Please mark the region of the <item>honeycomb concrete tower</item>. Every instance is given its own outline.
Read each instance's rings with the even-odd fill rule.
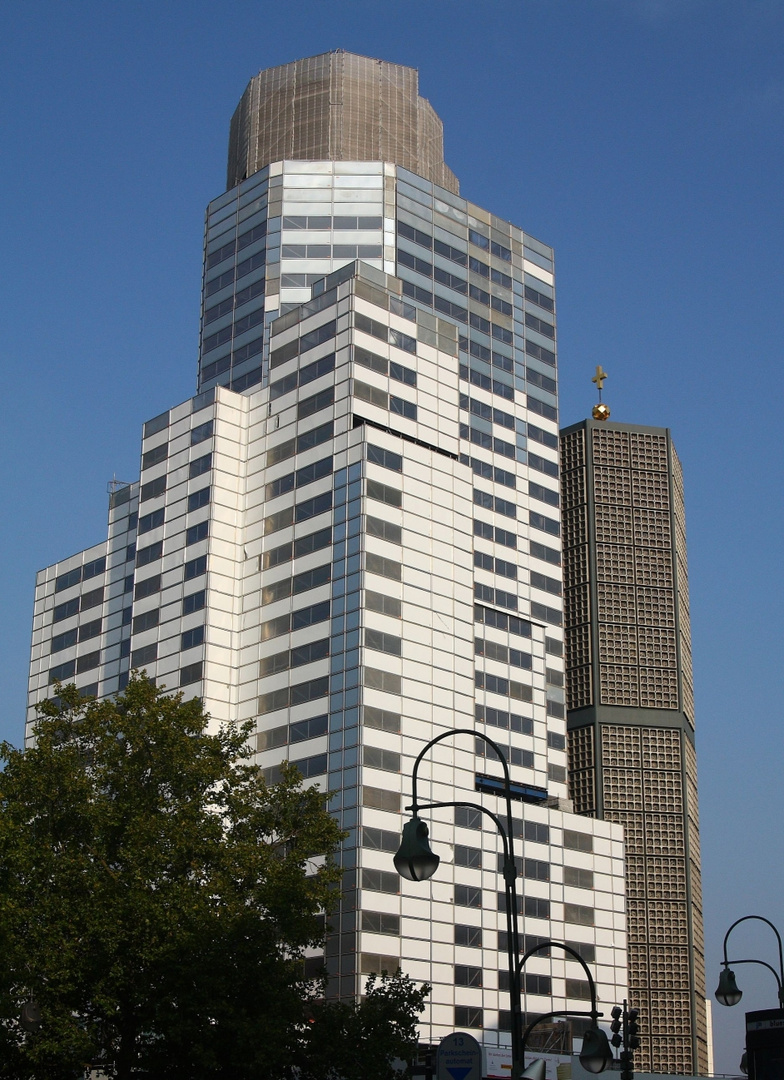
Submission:
[[[641,1048],[634,1057],[640,1069],[681,1074],[707,1072],[708,1060],[694,716],[684,504],[682,470],[668,430],[589,420],[564,429],[561,438],[570,790],[576,811],[625,826],[629,985],[630,1002],[641,1011]]]
[[[568,794],[564,684],[554,269],[552,248],[457,194],[457,183],[443,164],[440,121],[417,93],[416,71],[338,52],[261,73],[250,85],[232,125],[229,188],[207,206],[197,395],[144,424],[138,481],[112,491],[107,540],[38,574],[30,687],[31,712],[57,677],[101,698],[123,689],[132,668],[203,701],[215,721],[253,719],[256,759],[271,780],[289,758],[310,782],[336,793],[330,806],[350,835],[343,847],[344,885],[324,957],[332,993],[349,998],[361,993],[367,974],[396,967],[434,986],[420,1034],[429,1045],[456,1027],[469,1030],[502,1056],[510,1044],[503,881],[499,874],[500,837],[465,807],[433,812],[432,836],[443,862],[430,883],[404,882],[393,869],[416,755],[432,737],[454,727],[489,734],[504,748],[514,784],[525,945],[550,936],[573,945],[593,968],[604,1013],[627,991],[622,827],[573,813]],[[500,764],[484,756],[484,741],[463,736],[438,745],[420,770],[421,794],[433,801],[478,801],[497,813]],[[524,1010],[584,1009],[588,985],[578,963],[553,950],[526,965]]]

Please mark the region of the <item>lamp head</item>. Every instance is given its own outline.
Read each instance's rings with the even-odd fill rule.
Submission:
[[[612,1059],[612,1052],[605,1032],[593,1024],[584,1032],[582,1048],[579,1055],[580,1064],[587,1072],[595,1074],[602,1072],[608,1067]]]
[[[546,1065],[545,1061],[541,1059],[537,1059],[530,1064],[521,1074],[521,1078],[528,1078],[528,1080],[545,1080],[546,1076]]]
[[[740,1002],[742,995],[742,991],[738,988],[734,972],[725,964],[720,974],[719,983],[715,995],[716,999],[722,1004],[726,1006],[733,1006]]]
[[[403,877],[412,881],[423,881],[433,876],[440,862],[440,857],[431,850],[428,838],[429,834],[427,824],[416,816],[404,825],[401,844],[393,860],[397,872]]]

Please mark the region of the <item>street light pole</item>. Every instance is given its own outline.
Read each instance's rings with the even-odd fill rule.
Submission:
[[[412,775],[412,804],[405,809],[412,811],[412,818],[404,827],[401,845],[393,861],[400,875],[410,880],[419,881],[427,879],[434,874],[440,860],[429,847],[427,826],[418,816],[419,810],[464,806],[479,810],[493,821],[501,835],[503,847],[503,872],[506,910],[512,1050],[512,1080],[520,1080],[523,1070],[522,1042],[521,969],[517,961],[519,954],[519,928],[516,885],[517,868],[515,863],[510,776],[505,756],[497,744],[482,732],[471,729],[451,729],[430,740],[416,758]],[[479,803],[456,801],[420,803],[417,796],[417,776],[420,762],[435,744],[457,735],[468,735],[473,738],[480,738],[494,750],[503,767],[506,810],[506,828],[497,815]]]
[[[765,967],[772,972],[777,983],[779,1008],[784,1009],[784,950],[782,946],[782,938],[774,924],[766,918],[758,915],[747,915],[735,921],[729,928],[724,937],[723,950],[724,958],[722,962],[723,969],[720,973],[719,984],[715,994],[718,1001],[725,1006],[733,1006],[741,1000],[742,992],[737,985],[734,973],[730,968],[730,964],[739,964],[754,963]],[[779,959],[779,969],[778,973],[771,965],[764,961],[756,959],[744,959],[728,960],[727,951],[727,945],[729,937],[734,928],[741,923],[749,920],[758,920],[769,926],[773,931],[777,939]]]
[[[606,1035],[598,1026],[598,1018],[604,1014],[598,1011],[595,984],[589,968],[583,957],[573,948],[564,942],[548,939],[530,947],[519,960],[517,966],[520,973],[530,957],[541,950],[556,946],[564,950],[567,954],[580,963],[587,977],[591,1000],[591,1011],[557,1010],[543,1014],[527,1025],[523,1033],[521,1043],[521,1058],[523,1066],[526,1045],[530,1034],[534,1027],[544,1020],[556,1016],[591,1016],[591,1025],[584,1035],[583,1044],[579,1059],[583,1067],[590,1073],[604,1072],[613,1056]]]

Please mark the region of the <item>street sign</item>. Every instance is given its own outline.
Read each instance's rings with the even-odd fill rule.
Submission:
[[[438,1055],[437,1080],[482,1080],[482,1051],[480,1045],[469,1033],[455,1032],[444,1037],[439,1044]]]

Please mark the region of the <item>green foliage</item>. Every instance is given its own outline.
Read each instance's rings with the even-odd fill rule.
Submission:
[[[410,1060],[417,1048],[417,1018],[423,1009],[430,987],[417,988],[409,978],[398,971],[392,975],[384,973],[378,981],[374,975],[368,980],[365,998],[360,1002],[337,1002],[321,1001],[314,1007],[310,1024],[303,1044],[299,1075],[302,1080],[366,1080],[371,1074],[374,1080],[400,1080],[401,1073],[393,1068],[392,1062]]]
[[[73,687],[58,688],[59,704],[45,703],[29,749],[0,746],[0,1067],[0,1077],[81,1078],[86,1065],[102,1066],[115,1077],[219,1078],[283,1077],[302,1054],[305,1006],[314,987],[303,979],[303,951],[324,941],[324,914],[341,874],[331,858],[342,837],[318,790],[304,788],[295,769],[285,769],[281,783],[268,787],[247,757],[248,729],[229,727],[210,735],[200,702],[162,693],[144,678],[133,678],[124,694],[112,701],[84,702]],[[30,996],[41,1006],[42,1024],[36,1033],[23,1033],[16,1019]]]

